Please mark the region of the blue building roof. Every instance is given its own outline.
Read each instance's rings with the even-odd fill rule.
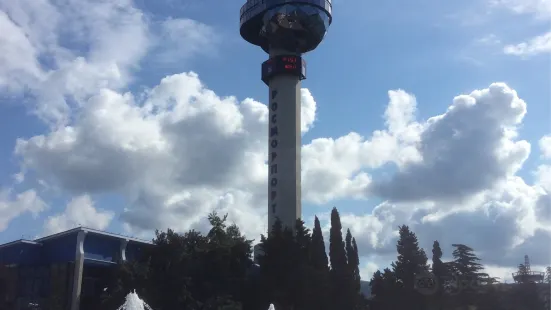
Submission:
[[[83,231],[93,234],[99,235],[112,238],[123,239],[140,243],[151,244],[153,243],[147,240],[131,237],[119,234],[112,233],[108,232],[81,226],[82,227],[78,227],[65,231],[61,232],[51,235],[39,238],[30,242],[39,242],[53,239],[62,237],[68,235],[77,233]]]
[[[85,264],[114,264],[120,259],[121,251],[121,243],[125,245],[125,252],[126,259],[132,260],[138,256],[144,246],[152,245],[153,242],[127,236],[107,232],[85,227],[79,227],[66,231],[32,240],[21,239],[0,245],[0,265],[8,265],[12,264],[23,265],[35,265],[70,262],[75,260],[78,233],[83,231],[87,233],[83,243]]]

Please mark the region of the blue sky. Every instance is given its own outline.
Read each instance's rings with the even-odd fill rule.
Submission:
[[[7,40],[0,39],[0,214],[7,220],[0,222],[0,242],[54,232],[80,224],[148,238],[153,228],[204,228],[204,215],[213,209],[228,213],[249,235],[257,237],[265,218],[263,164],[263,135],[253,129],[263,124],[257,108],[242,103],[247,97],[263,104],[268,91],[260,79],[260,65],[268,55],[238,37],[240,1],[120,1],[120,7],[99,1],[43,1],[0,3],[0,32],[11,34]],[[477,230],[501,223],[517,234],[499,241],[501,256],[483,253],[498,274],[518,264],[527,250],[538,254],[551,233],[549,166],[545,135],[551,134],[550,40],[530,41],[547,33],[551,12],[540,8],[538,2],[526,0],[445,2],[426,0],[404,5],[403,1],[379,1],[335,0],[333,22],[323,44],[306,56],[309,77],[302,84],[312,97],[303,97],[303,110],[314,111],[315,120],[303,137],[303,145],[319,147],[303,154],[305,190],[303,217],[311,222],[314,213],[324,217],[333,205],[340,209],[344,223],[362,243],[364,275],[392,260],[393,234],[398,224],[410,224],[428,246],[436,238],[444,238],[441,243],[468,242],[470,237],[441,232],[446,225],[460,225],[476,236]],[[185,111],[187,91],[215,110],[213,121],[236,122],[241,117],[247,136],[236,137],[235,151],[223,134],[207,114],[197,124],[182,114],[163,105],[175,99]],[[455,96],[470,95],[481,110],[460,106],[447,114]],[[199,131],[221,133],[211,141],[191,148]],[[215,100],[194,87],[197,80],[221,98],[235,96],[225,101]],[[217,155],[236,166],[223,172],[214,169]],[[475,249],[496,242],[490,233],[486,238],[473,238]],[[204,155],[214,163],[196,170],[191,161]],[[397,192],[410,190],[427,194],[402,199]],[[452,128],[470,139],[447,136],[444,128]],[[146,112],[148,104],[167,109],[165,114]],[[375,131],[382,131],[389,137],[377,142]],[[258,154],[250,164],[241,163],[249,154]],[[536,262],[546,266],[551,258],[544,255]],[[13,176],[22,170],[26,175],[20,183]],[[513,107],[522,99],[528,112]],[[424,182],[448,187],[420,188]],[[399,130],[390,130],[384,123],[398,123]],[[113,94],[132,94],[130,102]],[[240,111],[224,112],[224,103]],[[494,89],[477,97],[472,91]],[[432,123],[426,121],[438,115],[447,116]],[[516,236],[525,242],[511,248]],[[244,168],[246,177],[233,176]],[[493,132],[478,137],[477,130]],[[362,139],[347,139],[354,132]],[[320,185],[317,178],[334,183]],[[177,75],[192,71],[199,76]],[[434,154],[444,157],[431,163]],[[444,147],[455,152],[434,151]],[[220,173],[222,180],[210,176]],[[161,84],[156,93],[149,91]],[[204,148],[210,155],[197,151]]]

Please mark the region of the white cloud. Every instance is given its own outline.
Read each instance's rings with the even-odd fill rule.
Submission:
[[[176,60],[187,59],[204,51],[214,38],[213,31],[210,27],[189,19],[172,19],[163,22],[159,30],[141,11],[134,7],[132,0],[108,1],[82,1],[70,0],[63,3],[44,1],[24,0],[0,2],[0,32],[10,34],[0,38],[0,89],[4,88],[14,94],[21,94],[24,89],[37,99],[34,108],[36,114],[53,126],[63,126],[70,122],[70,118],[98,89],[105,88],[120,90],[125,88],[132,80],[134,71],[138,69],[145,56],[150,52],[158,52],[157,46],[161,45],[165,54]],[[154,59],[161,60],[162,56],[157,55]]]
[[[122,94],[105,89],[90,99],[73,125],[60,128],[47,135],[36,136],[28,140],[18,140],[15,153],[22,156],[25,169],[32,169],[45,179],[75,193],[98,193],[115,190],[126,194],[129,200],[133,202],[132,207],[123,215],[123,219],[136,228],[143,229],[166,227],[183,229],[199,224],[209,211],[216,209],[229,211],[232,220],[239,221],[250,219],[245,213],[255,214],[256,209],[263,206],[266,177],[265,158],[267,152],[265,143],[267,112],[266,106],[248,98],[240,103],[234,98],[221,98],[205,88],[194,73],[167,76],[156,89],[148,90],[144,102],[139,102],[130,94]],[[315,117],[315,102],[309,91],[302,89],[304,113],[303,132],[311,127]],[[256,234],[266,228],[261,226],[254,230]]]
[[[6,230],[11,220],[23,214],[28,212],[35,216],[36,216],[47,208],[47,204],[42,200],[34,190],[28,190],[14,195],[10,189],[0,189],[0,232]]]
[[[370,280],[373,275],[379,268],[375,263],[371,262],[367,262],[365,265],[361,266],[360,271],[360,275],[363,280]]]
[[[531,56],[543,53],[547,53],[551,52],[551,31],[533,38],[528,41],[512,45],[508,45],[504,47],[504,53],[506,54],[518,56]]]
[[[420,123],[415,120],[416,100],[404,91],[391,91],[385,117],[388,129],[374,132],[369,139],[353,133],[334,139],[320,138],[303,147],[303,191],[306,202],[323,203],[339,198],[365,198],[374,193],[390,200],[376,207],[371,214],[342,214],[343,226],[351,228],[364,253],[390,255],[395,252],[396,227],[401,224],[410,224],[423,241],[436,236],[444,242],[463,242],[478,248],[491,244],[484,258],[493,263],[492,259],[505,258],[515,262],[532,240],[549,237],[549,229],[543,217],[537,217],[548,191],[542,182],[530,187],[516,174],[531,150],[528,142],[517,139],[517,130],[526,112],[526,104],[505,84],[495,83],[488,88],[457,97],[445,113]],[[267,106],[250,99],[222,98],[205,88],[194,72],[168,76],[156,87],[137,96],[104,89],[90,99],[71,125],[54,130],[48,134],[18,140],[16,151],[25,170],[33,171],[39,178],[75,194],[116,192],[125,196],[130,205],[121,217],[126,228],[136,234],[158,228],[201,229],[206,226],[205,215],[214,210],[227,214],[253,238],[265,230],[266,142]],[[367,172],[389,163],[394,164],[400,169],[391,180],[374,182]],[[315,102],[307,90],[303,90],[304,105],[315,106]],[[308,122],[303,123],[303,132],[316,117],[313,112]],[[303,114],[312,110],[305,108]]]
[[[189,58],[197,54],[205,55],[208,53],[216,53],[216,43],[220,41],[220,37],[217,35],[216,30],[212,27],[191,19],[182,18],[184,19],[169,19],[162,22],[160,26],[160,36],[156,39],[157,51],[153,57],[160,63],[167,65],[176,63]]]
[[[526,103],[517,97],[517,93],[502,83],[491,84],[490,88],[473,92],[469,95],[457,96],[445,114],[430,118],[426,123],[422,124],[423,129],[417,146],[423,160],[406,165],[389,180],[380,180],[370,185],[370,193],[393,201],[417,201],[422,200],[457,201],[491,188],[500,181],[515,174],[529,155],[531,145],[526,141],[516,141],[516,129],[526,112]]]
[[[501,7],[507,9],[516,14],[529,14],[534,15],[541,19],[547,19],[551,18],[551,0],[490,0],[490,4],[495,7]]]
[[[79,226],[102,230],[106,229],[114,217],[114,213],[110,211],[97,210],[90,196],[86,195],[82,195],[74,198],[68,203],[64,211],[64,212],[48,217],[45,222],[43,235],[45,236],[57,233],[74,228]]]
[[[551,0],[489,0],[490,6],[495,9],[504,9],[515,15],[526,16],[532,17],[534,22],[541,22],[547,26],[551,18]],[[503,48],[503,52],[508,55],[523,57],[525,58],[531,56],[551,52],[551,32],[545,32],[527,39],[522,42],[511,44],[506,44]],[[518,28],[522,29],[523,24],[521,21]]]
[[[225,213],[252,238],[266,230],[266,208],[267,106],[250,98],[221,97],[203,85],[196,73],[188,72],[167,76],[151,89],[132,93],[127,88],[146,56],[171,58],[175,50],[181,51],[180,60],[191,57],[216,40],[211,27],[186,19],[170,20],[154,24],[128,0],[100,2],[70,1],[61,6],[52,6],[49,1],[27,1],[0,2],[0,31],[9,29],[9,36],[0,38],[0,88],[19,95],[25,87],[37,99],[32,108],[51,127],[43,134],[17,140],[15,154],[21,165],[20,187],[35,179],[46,187],[59,189],[65,195],[75,197],[62,213],[50,216],[44,225],[44,233],[50,233],[80,225],[103,229],[114,219],[115,213],[95,209],[93,195],[114,194],[123,198],[128,208],[119,217],[126,230],[139,234],[156,229],[203,229],[206,225],[206,215],[213,210]],[[545,264],[551,259],[544,245],[551,235],[549,207],[551,168],[544,162],[537,168],[534,184],[528,184],[517,174],[530,153],[530,144],[517,136],[528,106],[514,90],[501,82],[455,98],[444,113],[423,121],[416,119],[417,103],[415,96],[403,90],[391,90],[384,117],[385,127],[366,136],[351,132],[340,137],[315,139],[302,148],[303,199],[307,202],[321,204],[344,198],[368,199],[376,196],[385,200],[371,211],[341,214],[343,226],[350,227],[364,256],[375,255],[386,258],[395,255],[396,228],[401,224],[409,224],[426,247],[431,245],[435,236],[445,245],[462,242],[480,251],[485,261],[495,265],[516,265],[526,252],[535,253],[535,264]],[[38,213],[46,207],[32,189],[14,198],[8,191],[0,196],[0,230],[4,229],[10,220],[27,211]],[[304,134],[313,127],[316,119],[316,101],[308,89],[302,89],[302,115],[301,130]],[[398,171],[386,181],[375,175],[375,169],[390,167]],[[550,156],[548,136],[540,141],[543,156]],[[362,268],[364,274],[372,271],[376,264],[368,264]],[[160,43],[165,41],[169,50],[161,49]]]
[[[543,137],[542,137],[539,142],[539,146],[541,150],[542,154],[542,157],[549,159],[551,159],[551,135],[547,135]]]

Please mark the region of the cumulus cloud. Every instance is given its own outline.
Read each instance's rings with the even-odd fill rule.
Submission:
[[[542,180],[531,186],[515,175],[531,151],[528,142],[517,139],[517,130],[526,112],[526,104],[508,85],[497,83],[488,88],[455,98],[445,113],[422,122],[415,121],[416,101],[414,96],[400,90],[389,92],[389,102],[384,115],[387,127],[366,138],[354,132],[336,139],[318,138],[303,147],[303,190],[306,201],[323,203],[340,198],[367,198],[374,193],[388,200],[365,214],[342,214],[343,226],[350,227],[361,246],[362,254],[392,255],[395,251],[396,230],[399,224],[409,224],[430,247],[434,235],[451,242],[463,242],[479,249],[487,260],[505,257],[515,264],[527,245],[535,239],[549,237],[549,229],[540,213],[545,211],[547,190]],[[137,95],[105,89],[90,99],[73,123],[44,135],[18,140],[16,152],[25,170],[32,171],[39,177],[74,194],[115,192],[124,195],[129,203],[121,218],[126,228],[136,234],[157,228],[204,229],[207,224],[204,216],[214,210],[229,214],[230,220],[241,226],[253,239],[266,229],[266,154],[267,106],[252,99],[223,98],[206,88],[195,73],[183,73],[164,78],[156,87]],[[315,119],[315,99],[305,88],[302,92],[303,118],[302,128],[305,133]],[[391,163],[399,169],[391,179],[372,181],[369,171]]]
[[[35,190],[28,190],[17,194],[13,194],[13,191],[9,189],[0,189],[0,232],[6,230],[11,220],[27,212],[36,217],[41,212],[47,208],[47,204],[40,198]]]
[[[388,181],[377,181],[370,186],[370,193],[394,201],[407,201],[430,200],[451,201],[462,200],[484,190],[492,188],[497,182],[515,174],[530,153],[530,144],[526,141],[516,141],[517,127],[526,113],[526,104],[517,96],[516,92],[503,84],[497,83],[484,90],[475,91],[470,94],[456,97],[446,113],[431,118],[424,124],[417,147],[422,158],[421,162],[414,162],[406,165]]]
[[[97,210],[91,197],[87,195],[83,195],[74,198],[68,203],[64,211],[61,213],[48,217],[45,222],[43,235],[45,236],[57,233],[80,226],[85,227],[102,230],[107,228],[114,216],[114,213],[110,211]]]
[[[103,229],[109,226],[116,214],[96,208],[93,197],[107,194],[123,197],[126,208],[118,218],[125,228],[135,234],[146,233],[154,229],[205,229],[207,213],[215,210],[226,214],[252,239],[266,230],[267,128],[267,105],[250,98],[221,97],[203,84],[196,73],[188,72],[166,76],[156,86],[140,91],[129,91],[128,87],[148,56],[154,55],[159,61],[173,59],[175,49],[179,50],[179,61],[203,51],[216,38],[211,27],[189,19],[176,19],[154,22],[129,1],[68,1],[63,5],[55,5],[46,0],[0,2],[0,32],[10,34],[0,38],[0,89],[11,94],[33,97],[31,108],[50,127],[43,134],[18,139],[14,151],[22,169],[17,178],[23,187],[34,179],[49,188],[59,188],[62,194],[73,198],[64,211],[46,218],[44,233],[52,233],[79,225]],[[517,174],[530,153],[530,144],[517,136],[528,106],[510,86],[497,82],[486,88],[456,97],[442,114],[423,120],[417,120],[417,98],[404,90],[390,90],[384,116],[384,127],[365,136],[353,131],[340,137],[315,139],[302,147],[303,198],[306,203],[323,204],[339,199],[383,199],[376,207],[340,215],[344,227],[349,227],[356,238],[364,257],[377,255],[386,259],[394,256],[398,225],[407,224],[418,234],[423,246],[430,247],[436,235],[444,244],[465,243],[479,250],[484,260],[495,265],[515,266],[525,253],[534,254],[535,264],[546,264],[550,259],[547,245],[551,234],[550,215],[551,170],[545,161],[537,167],[533,184],[528,184]],[[47,207],[33,189],[17,195],[5,190],[0,196],[0,230],[4,229],[10,220],[26,211],[36,214]],[[314,95],[307,89],[301,89],[301,132],[306,133],[315,125],[317,104]],[[549,136],[540,141],[542,160],[551,156]],[[378,261],[361,268],[364,276],[385,263]],[[381,168],[386,172],[396,172],[387,179],[376,177],[376,170]],[[165,42],[169,50],[160,49],[159,42]]]
[[[96,193],[119,191],[127,194],[133,206],[121,217],[132,226],[142,229],[153,229],[159,227],[187,228],[201,220],[210,211],[217,209],[245,208],[241,211],[264,209],[266,172],[265,158],[267,153],[265,138],[267,131],[267,106],[250,99],[239,102],[235,97],[221,98],[202,84],[195,73],[185,73],[167,77],[156,87],[145,92],[143,101],[139,101],[131,93],[123,94],[105,88],[88,101],[72,125],[60,128],[48,134],[18,140],[15,152],[23,159],[23,166],[36,172],[43,178],[76,194],[85,192]],[[311,127],[315,117],[315,101],[308,90],[303,89],[303,132]],[[229,212],[237,215],[242,211]]]
[[[56,126],[62,126],[67,124],[75,111],[101,88],[124,89],[132,81],[133,75],[148,53],[157,51],[156,46],[163,44],[163,53],[174,57],[176,49],[179,55],[173,59],[180,60],[201,53],[214,37],[211,28],[196,21],[188,19],[173,19],[162,22],[162,27],[157,27],[138,9],[134,7],[132,0],[110,1],[80,1],[72,0],[61,3],[44,0],[25,0],[0,2],[0,32],[8,34],[0,39],[0,90],[4,89],[11,94],[30,96],[35,99],[34,112],[49,124]],[[186,45],[179,43],[181,38],[185,38]]]
[[[419,156],[402,164],[394,175],[386,180],[377,178],[368,185],[368,194],[378,196],[387,200],[364,214],[341,213],[342,226],[349,227],[361,246],[363,257],[375,253],[393,260],[398,225],[407,224],[417,234],[423,247],[429,252],[435,237],[443,243],[444,251],[449,259],[452,243],[466,243],[478,251],[485,262],[496,265],[516,266],[525,254],[533,255],[534,264],[545,265],[551,261],[550,243],[551,233],[549,218],[551,214],[550,195],[551,170],[545,162],[536,168],[534,184],[528,184],[516,175],[530,153],[530,144],[518,138],[518,131],[528,106],[510,87],[501,83],[494,83],[489,88],[456,97],[444,114],[430,118],[425,122],[417,123],[413,117],[396,123],[409,124],[409,132],[418,137],[411,140]],[[545,137],[540,140],[541,154],[546,154],[549,138]],[[403,108],[396,111],[407,111]]]

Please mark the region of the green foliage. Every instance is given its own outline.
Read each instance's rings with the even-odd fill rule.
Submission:
[[[212,228],[205,237],[193,230],[183,234],[177,233],[169,229],[165,232],[157,232],[152,246],[146,250],[142,258],[136,262],[122,264],[113,276],[113,280],[108,287],[108,294],[104,299],[104,308],[114,308],[110,305],[122,304],[125,295],[134,289],[155,309],[185,309],[196,310],[219,309],[242,309],[241,302],[248,294],[242,290],[246,285],[246,273],[251,264],[251,241],[246,239],[235,225],[226,226],[226,217],[220,217],[215,213],[208,215]]]
[[[315,217],[314,228],[312,234],[311,248],[310,251],[311,263],[314,268],[321,271],[329,271],[329,265],[328,258],[326,252],[324,239],[318,217]]]
[[[480,259],[476,255],[473,249],[465,245],[461,244],[451,244],[455,248],[452,254],[454,259],[452,266],[453,270],[458,274],[465,277],[468,276],[472,276],[477,278],[486,274],[484,274],[479,272],[485,268],[479,263]]]
[[[443,262],[444,253],[438,241],[433,242],[431,270],[441,285],[439,291],[426,295],[420,294],[416,281],[419,275],[428,273],[427,256],[420,246],[417,237],[406,225],[399,227],[399,238],[396,244],[397,257],[391,268],[375,272],[369,284],[371,288],[371,297],[367,298],[360,294],[360,277],[358,244],[348,229],[344,238],[338,211],[335,207],[332,211],[328,257],[319,218],[315,218],[312,232],[298,219],[293,229],[283,228],[280,220],[276,221],[268,236],[261,236],[260,245],[259,266],[252,263],[252,241],[247,239],[235,224],[227,224],[227,217],[212,213],[208,216],[211,228],[206,235],[192,230],[185,233],[177,233],[170,229],[165,232],[158,231],[151,247],[145,249],[142,256],[136,261],[119,264],[105,281],[108,288],[102,297],[101,309],[117,309],[130,291],[135,290],[156,310],[186,309],[191,310],[266,310],[271,302],[280,310],[449,310],[464,309],[468,306],[477,306],[476,310],[514,310],[518,309],[543,310],[545,304],[538,295],[538,288],[532,283],[517,285],[509,293],[492,284],[496,281],[483,272],[484,268],[473,249],[463,244],[453,244],[453,261]],[[453,274],[477,279],[484,286],[470,291],[465,289],[451,294],[446,288]],[[551,282],[551,268],[547,268],[546,280]],[[520,265],[519,272],[527,269]]]
[[[351,263],[354,263],[354,255],[352,241],[352,236],[348,230],[346,243],[343,239],[342,232],[342,227],[339,214],[336,208],[333,208],[331,215],[330,242],[330,251],[329,255],[331,264],[330,277],[332,288],[332,293],[333,299],[332,303],[334,309],[350,310],[354,309],[359,292],[355,291],[354,279],[353,275],[354,269],[349,263],[348,256],[352,257]]]

